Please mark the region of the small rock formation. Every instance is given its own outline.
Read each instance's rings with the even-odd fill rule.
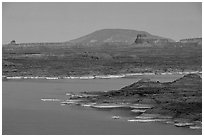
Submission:
[[[137,44],[143,43],[143,38],[147,36],[144,34],[138,34],[136,39],[135,42]]]
[[[190,38],[188,39],[182,39],[178,42],[183,43],[195,43],[202,44],[202,38]]]
[[[167,43],[170,41],[168,39],[162,38],[150,38],[146,36],[148,35],[144,34],[138,34],[134,44],[145,44],[143,43],[150,44],[160,44]]]
[[[10,44],[15,45],[16,43],[15,39],[14,41],[13,39],[10,43]]]

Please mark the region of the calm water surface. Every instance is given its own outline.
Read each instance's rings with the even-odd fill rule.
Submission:
[[[193,130],[185,128],[179,128],[172,125],[154,122],[150,123],[127,122],[128,117],[132,115],[125,110],[119,110],[103,111],[86,107],[72,106],[65,105],[61,107],[60,102],[45,102],[41,101],[41,98],[51,98],[66,99],[65,93],[70,92],[93,91],[102,91],[106,90],[119,89],[124,86],[128,85],[139,80],[141,77],[128,79],[127,78],[117,79],[105,79],[83,80],[22,80],[2,81],[2,110],[3,108],[2,117],[2,128],[3,134],[35,134],[40,135],[45,134],[49,135],[53,134],[86,134],[103,135],[107,134],[109,135],[114,134],[118,135],[139,134],[187,134],[201,134],[201,130]],[[176,75],[171,76],[151,76],[151,79],[163,81],[164,82],[173,80],[182,76]],[[117,120],[110,118],[114,115],[124,116],[124,118]]]

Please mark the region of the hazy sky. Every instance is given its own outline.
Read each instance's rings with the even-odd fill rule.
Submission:
[[[97,30],[107,28],[118,28],[140,30],[146,31],[153,34],[178,40],[183,38],[198,37],[202,37],[202,3],[138,3],[133,3],[3,3],[2,15],[3,23],[3,43],[7,43],[14,39],[17,43],[32,42],[49,42],[68,41],[90,33]]]

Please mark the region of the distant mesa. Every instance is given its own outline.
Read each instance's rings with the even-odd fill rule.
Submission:
[[[174,42],[174,40],[168,38],[164,38],[159,36],[153,35],[149,33],[144,31],[140,31],[127,29],[101,29],[103,30],[99,30],[87,35],[81,37],[70,41],[68,42],[75,43],[76,43],[84,45],[93,45],[107,43],[119,43],[132,44],[145,43],[143,42],[150,43],[154,42],[154,43],[167,41],[170,42]]]

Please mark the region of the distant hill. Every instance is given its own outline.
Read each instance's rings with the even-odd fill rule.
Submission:
[[[87,35],[81,37],[70,41],[68,42],[74,43],[78,43],[86,45],[100,43],[124,43],[131,44],[135,43],[136,38],[137,40],[138,35],[140,35],[143,37],[140,39],[151,40],[157,41],[160,40],[165,40],[170,42],[174,42],[174,40],[168,38],[164,38],[159,36],[156,36],[144,31],[131,30],[127,29],[101,29],[103,30],[99,30]]]

